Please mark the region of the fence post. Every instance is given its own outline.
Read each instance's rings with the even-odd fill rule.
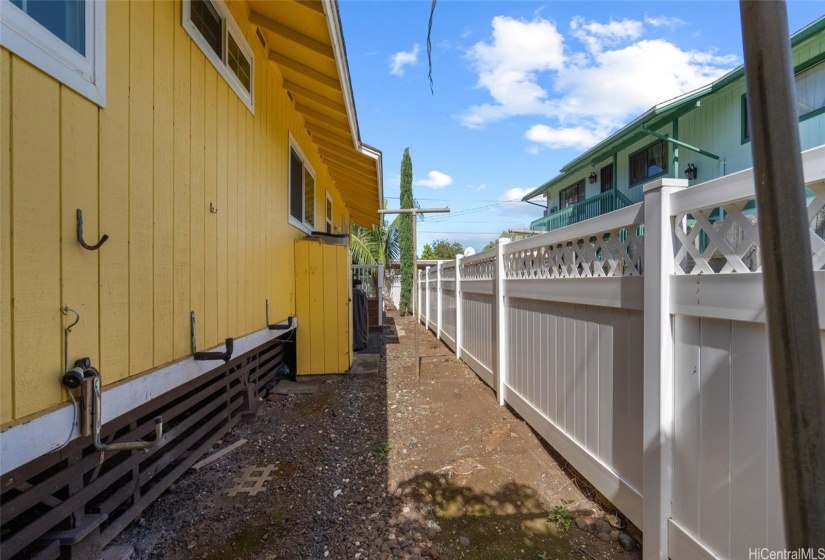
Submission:
[[[456,310],[456,318],[455,323],[456,327],[455,346],[456,359],[461,359],[461,348],[463,340],[462,329],[463,329],[461,291],[461,262],[464,256],[460,254],[456,256],[455,273],[455,288]]]
[[[384,264],[378,264],[377,290],[378,304],[378,325],[383,328],[384,304],[384,296],[383,292],[384,284]]]
[[[672,484],[674,401],[673,327],[670,311],[670,278],[674,271],[674,250],[670,196],[688,186],[688,180],[664,178],[644,185],[644,256],[644,339],[643,439],[644,445],[643,472],[643,511],[644,559],[668,559],[668,522],[672,515]]]
[[[416,287],[417,292],[416,293],[417,321],[420,323],[422,319],[422,306],[421,302],[422,288],[422,275],[423,271],[417,270],[416,272],[418,281]]]
[[[496,303],[494,310],[496,325],[495,329],[496,335],[497,360],[496,369],[496,389],[499,405],[504,405],[507,375],[507,339],[506,316],[505,273],[505,245],[511,241],[507,238],[499,238],[496,247],[495,299]]]
[[[437,339],[441,340],[442,318],[442,268],[443,262],[439,262],[437,266],[437,291],[436,289],[437,297],[437,326],[436,331]]]
[[[424,323],[426,328],[429,329],[430,317],[430,300],[431,296],[430,283],[430,266],[427,266],[425,270],[425,306],[424,310],[425,314],[425,321]]]

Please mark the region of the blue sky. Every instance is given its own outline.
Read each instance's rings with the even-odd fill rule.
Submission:
[[[743,62],[738,2],[631,2],[438,1],[432,35],[434,95],[430,94],[426,49],[430,1],[381,1],[340,0],[340,9],[362,140],[384,151],[384,192],[390,207],[398,207],[400,162],[405,146],[410,148],[414,173],[414,197],[425,207],[450,206],[451,215],[432,215],[419,223],[419,252],[425,243],[442,238],[479,249],[506,229],[528,229],[530,221],[541,215],[541,208],[518,202],[522,195],[556,175],[565,163],[653,105],[707,83]],[[788,3],[789,28],[792,33],[825,14],[821,1],[793,1]]]

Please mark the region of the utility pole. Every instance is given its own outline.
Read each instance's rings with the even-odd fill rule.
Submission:
[[[412,216],[413,252],[413,266],[415,281],[414,283],[412,305],[414,315],[417,315],[418,284],[417,251],[417,218],[419,214],[436,213],[450,213],[448,206],[443,208],[415,208],[391,210],[385,209],[379,209],[378,212],[381,216],[388,214],[408,214]],[[415,316],[415,339],[416,361],[416,369],[417,379],[420,380],[420,364],[418,326],[419,317]]]
[[[791,550],[813,549],[825,543],[825,398],[825,384],[810,239],[800,147],[793,69],[788,30],[786,3],[739,0],[743,35],[747,97],[751,126],[759,236],[764,254],[763,263],[764,293],[771,366],[787,547]]]

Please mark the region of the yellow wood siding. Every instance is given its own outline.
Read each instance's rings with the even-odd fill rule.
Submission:
[[[350,296],[349,283],[350,279],[349,252],[346,246],[322,243],[318,240],[302,240],[295,241],[296,297],[296,309],[299,320],[297,334],[297,352],[298,374],[333,374],[346,372],[350,366],[351,347]]]
[[[0,186],[0,249],[0,321],[0,425],[13,419],[12,348],[12,320],[11,303],[13,295],[11,289],[11,177],[10,158],[11,154],[10,133],[11,101],[10,80],[11,60],[8,51],[0,51]]]
[[[296,299],[307,296],[311,282],[296,283],[295,241],[305,234],[288,224],[288,139],[291,132],[316,172],[316,220],[322,229],[325,191],[333,196],[337,228],[350,215],[282,85],[283,79],[244,20],[239,23],[255,53],[255,115],[245,107],[182,27],[180,2],[107,2],[106,108],[100,108],[5,49],[0,49],[0,284],[0,425],[8,424],[51,409],[67,399],[59,383],[63,365],[63,304],[79,311],[81,319],[70,335],[69,359],[90,356],[108,385],[190,355],[189,311],[196,311],[199,346],[204,349],[265,327],[265,303],[268,298],[272,323],[296,313]],[[321,340],[335,334],[329,344],[336,352],[327,365],[325,352],[315,358],[320,369],[348,367],[350,355],[337,333],[349,333],[347,308],[334,308],[326,324],[320,307],[316,318],[298,317]],[[92,244],[105,232],[111,238],[98,252],[85,251],[75,241],[76,209],[83,209],[85,238]],[[325,298],[341,302],[343,271],[329,288],[313,280],[318,305]],[[334,260],[339,268],[347,265],[346,251],[336,250]],[[229,5],[237,18],[244,11],[233,2]]]

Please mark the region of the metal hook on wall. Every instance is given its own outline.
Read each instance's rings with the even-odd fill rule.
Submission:
[[[197,352],[196,325],[195,311],[190,311],[191,345],[192,353],[195,360],[222,360],[226,362],[230,361],[234,350],[234,342],[233,338],[225,338],[226,352]]]
[[[63,370],[64,372],[68,371],[68,365],[69,343],[68,345],[69,338],[69,334],[74,326],[78,323],[80,319],[79,314],[76,310],[72,309],[67,306],[61,308],[62,315],[68,315],[69,311],[75,315],[75,320],[69,325],[64,329],[64,366]]]
[[[84,241],[83,234],[83,223],[82,210],[77,208],[77,237],[78,241],[83,248],[87,250],[93,251],[99,249],[109,238],[108,234],[103,234],[99,241],[93,245],[89,245]]]

